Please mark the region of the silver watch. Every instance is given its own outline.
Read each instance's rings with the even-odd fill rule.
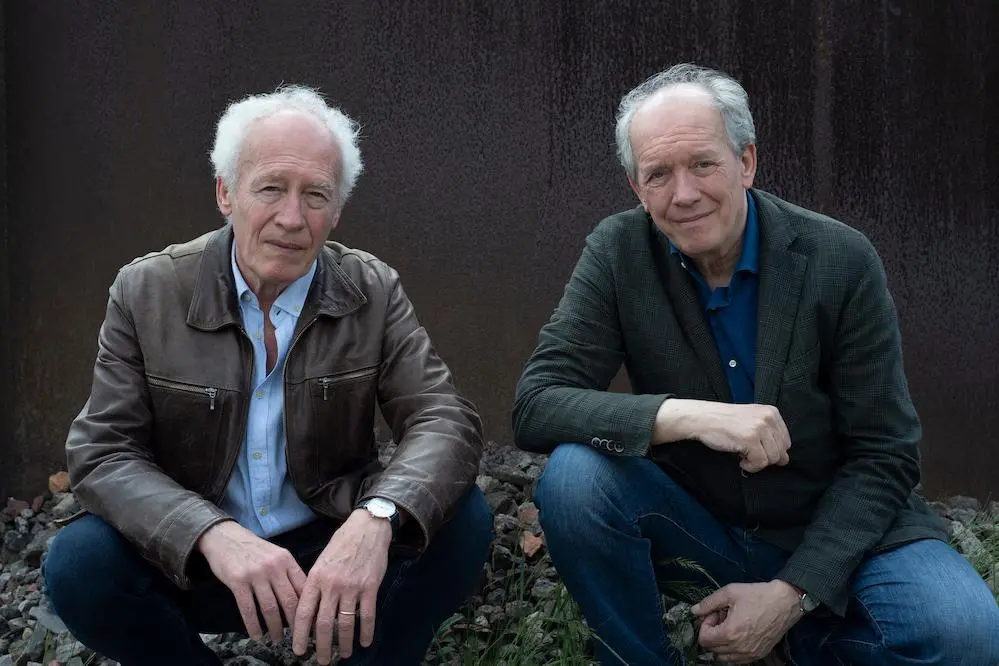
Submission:
[[[394,534],[397,530],[399,523],[399,515],[395,503],[390,500],[379,497],[373,497],[360,503],[359,507],[368,511],[372,516],[376,518],[389,520]]]
[[[802,591],[799,597],[799,607],[802,614],[806,614],[815,610],[821,604],[818,600],[804,591]]]

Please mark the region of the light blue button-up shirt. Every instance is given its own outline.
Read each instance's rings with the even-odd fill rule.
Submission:
[[[285,289],[271,306],[270,319],[275,329],[278,356],[270,374],[266,370],[266,349],[264,339],[264,315],[258,301],[238,269],[233,248],[231,264],[244,327],[251,340],[254,354],[253,376],[247,427],[235,467],[219,507],[240,524],[261,537],[270,537],[298,527],[315,519],[315,515],[297,496],[287,470],[283,375],[285,361],[299,317],[316,270],[316,261],[307,273]]]

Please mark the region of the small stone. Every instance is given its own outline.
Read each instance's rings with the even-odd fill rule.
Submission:
[[[501,491],[496,491],[485,495],[487,502],[496,514],[510,514],[516,506],[512,498],[507,494]]]
[[[37,514],[41,509],[44,504],[45,499],[45,495],[37,495],[32,501],[30,508]]]
[[[531,613],[532,609],[532,605],[526,601],[514,601],[506,604],[505,609],[507,616],[512,619],[519,619],[525,617]]]
[[[486,598],[487,604],[491,606],[501,606],[505,603],[506,597],[506,590],[500,587],[494,589],[487,593]]]
[[[494,571],[505,571],[513,567],[514,561],[512,552],[507,548],[501,545],[495,545],[493,549],[492,558],[492,567]]]
[[[8,515],[12,517],[18,516],[24,510],[30,508],[28,503],[11,497],[8,500],[4,512]]]
[[[19,664],[28,661],[37,661],[43,657],[45,649],[45,644],[49,631],[43,627],[39,626],[33,632],[31,636],[18,659]]]
[[[958,495],[950,498],[947,502],[952,509],[964,509],[978,512],[981,508],[981,504],[977,498],[966,496]]]
[[[487,466],[486,469],[487,473],[495,478],[518,487],[523,488],[531,484],[533,480],[522,472],[512,467],[503,465]]]
[[[484,494],[488,494],[499,489],[500,482],[493,477],[483,474],[479,474],[476,479],[476,484]]]
[[[51,611],[41,606],[36,606],[29,611],[29,616],[34,618],[42,625],[55,634],[61,634],[68,631],[67,627],[57,615]],[[60,661],[68,661],[68,656],[64,659],[60,658]]]
[[[545,599],[553,595],[556,589],[556,585],[554,582],[544,579],[539,579],[533,584],[531,592],[532,596],[536,599]]]
[[[518,508],[518,517],[522,525],[526,528],[534,527],[538,525],[538,509],[533,502],[526,502]]]
[[[24,549],[22,556],[25,562],[31,566],[36,568],[40,566],[42,554],[46,551],[51,540],[59,531],[59,527],[50,527],[39,532],[35,535]]]
[[[978,516],[978,511],[970,509],[969,508],[957,508],[950,508],[947,512],[946,516],[952,520],[957,521],[965,525],[969,525],[975,521]]]
[[[23,510],[20,515],[20,518],[23,518],[26,522],[34,518],[36,512],[29,507]]]
[[[29,534],[13,530],[10,530],[5,533],[3,543],[4,548],[9,551],[15,553],[19,553],[27,546],[30,541],[30,536]]]
[[[13,660],[12,656],[8,653],[0,656],[0,666],[13,666]]]
[[[51,511],[51,515],[56,518],[62,518],[67,517],[79,511],[80,507],[75,497],[71,494],[66,493],[54,506]]]
[[[68,472],[64,471],[60,471],[50,476],[48,482],[49,491],[53,494],[67,492],[70,488],[70,478]]]
[[[527,558],[533,557],[544,545],[543,539],[527,531],[521,533],[521,548]]]
[[[962,554],[971,559],[976,559],[988,555],[984,545],[973,532],[964,525],[955,521],[951,525],[954,538]]]

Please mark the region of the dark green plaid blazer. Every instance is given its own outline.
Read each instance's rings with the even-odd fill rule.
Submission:
[[[549,454],[559,442],[587,442],[612,455],[649,456],[723,522],[758,530],[759,536],[793,553],[778,577],[808,591],[838,615],[845,613],[851,576],[866,555],[925,537],[947,539],[943,524],[912,491],[919,480],[920,425],[905,380],[896,312],[879,256],[865,235],[841,223],[754,189],[761,232],[755,402],[777,406],[791,432],[790,464],[742,476],[736,455],[715,452],[695,441],[649,446],[655,415],[666,394],[713,401],[731,401],[721,362],[692,279],[669,249],[668,242],[641,207],[604,219],[590,235],[560,301],[518,383],[513,414],[515,441],[523,449]],[[611,393],[606,390],[623,363],[634,394]]]

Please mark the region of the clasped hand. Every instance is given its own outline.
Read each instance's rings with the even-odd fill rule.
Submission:
[[[692,612],[703,619],[699,633],[699,642],[701,647],[712,652],[723,662],[739,664],[750,663],[768,655],[782,638],[801,617],[798,596],[793,587],[780,579],[765,583],[736,583],[725,586],[707,597],[692,608]]]
[[[387,568],[388,547],[391,540],[391,527],[387,521],[374,518],[366,510],[355,511],[334,534],[307,575],[287,550],[262,539],[233,521],[220,523],[204,534],[198,543],[198,548],[205,556],[215,576],[232,591],[248,635],[256,640],[261,640],[262,631],[257,612],[258,606],[272,640],[281,641],[284,623],[292,629],[294,653],[300,656],[306,651],[310,634],[315,627],[316,654],[319,664],[331,664],[333,634],[335,629],[340,655],[345,658],[351,656],[358,617],[360,624],[359,643],[365,647],[371,646],[374,635],[377,593]]]

